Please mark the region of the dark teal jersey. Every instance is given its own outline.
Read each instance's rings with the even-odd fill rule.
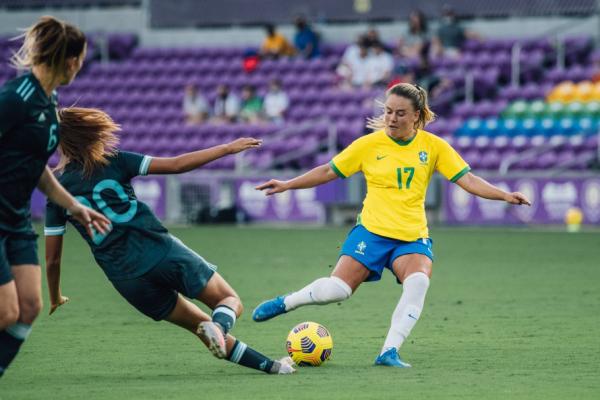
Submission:
[[[102,267],[108,278],[112,280],[121,280],[139,277],[157,265],[168,254],[173,241],[167,230],[159,221],[147,205],[137,199],[130,181],[137,175],[146,175],[151,161],[150,157],[128,152],[120,152],[109,158],[109,163],[105,166],[97,169],[90,178],[84,178],[81,167],[70,162],[57,180],[83,204],[101,212],[111,221],[111,230],[106,234],[96,234],[91,239],[87,234],[84,227],[70,217],[64,209],[48,201],[46,212],[45,236],[64,235],[67,221],[71,222],[88,243],[98,264]]]
[[[8,82],[0,89],[0,231],[15,233],[27,233],[31,231],[30,212],[30,201],[33,190],[37,185],[49,158],[57,147],[59,142],[56,93],[48,97],[34,75],[29,73]]]

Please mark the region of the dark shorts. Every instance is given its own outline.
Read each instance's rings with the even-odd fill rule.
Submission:
[[[11,270],[11,266],[26,265],[39,265],[37,250],[37,235],[33,234],[19,235],[9,234],[0,232],[0,285],[4,285],[14,279]]]
[[[370,232],[363,225],[357,225],[350,231],[339,255],[347,255],[358,261],[371,272],[366,281],[376,281],[381,279],[384,268],[392,270],[392,264],[396,258],[408,254],[423,254],[433,261],[432,240],[428,238],[420,238],[413,242],[409,242],[385,237]]]
[[[173,238],[174,242],[167,256],[155,267],[140,277],[123,280],[110,281],[116,289],[128,302],[145,315],[157,321],[162,320],[169,316],[175,307],[179,293],[189,298],[195,298],[201,293],[216,270],[215,266],[187,247],[178,238]]]

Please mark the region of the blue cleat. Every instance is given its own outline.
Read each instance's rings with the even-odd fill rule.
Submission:
[[[396,349],[394,348],[390,348],[382,354],[377,357],[375,361],[375,366],[385,366],[403,368],[410,368],[411,365],[401,360]]]
[[[253,312],[252,317],[254,321],[259,322],[265,321],[287,312],[285,308],[284,300],[285,296],[279,296],[275,298],[265,301],[257,306]]]

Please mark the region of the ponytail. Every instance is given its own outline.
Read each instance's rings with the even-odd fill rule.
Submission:
[[[419,118],[416,128],[419,129],[424,129],[426,125],[435,120],[436,114],[429,108],[428,99],[428,95],[426,90],[418,85],[414,85],[418,91],[419,103],[418,101],[419,108],[416,108],[420,111]]]
[[[45,16],[40,18],[38,22],[25,30],[23,34],[13,39],[23,38],[23,43],[19,50],[11,56],[11,65],[18,69],[28,69],[36,65],[44,64],[49,68],[52,76],[57,78],[65,71],[68,58],[81,56],[85,48],[86,40],[85,35],[76,27],[50,16]]]

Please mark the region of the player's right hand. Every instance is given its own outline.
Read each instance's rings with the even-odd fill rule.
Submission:
[[[227,144],[227,150],[229,154],[235,154],[250,148],[254,148],[258,147],[262,145],[262,140],[253,138],[249,138],[243,137],[245,138],[240,138],[233,141]]]
[[[515,192],[511,193],[508,193],[506,197],[505,201],[511,204],[532,206],[531,205],[531,201],[523,194],[519,192]]]
[[[264,190],[266,195],[268,196],[276,193],[280,193],[288,190],[286,182],[272,179],[267,182],[261,184],[255,187],[256,190]]]
[[[52,303],[50,307],[49,315],[51,315],[55,312],[57,308],[63,305],[68,302],[69,302],[69,298],[61,295],[58,301],[59,302]]]
[[[74,219],[75,219],[84,226],[90,238],[94,236],[93,229],[103,234],[104,234],[110,230],[110,221],[102,214],[92,209],[78,203],[71,209],[69,211]]]

